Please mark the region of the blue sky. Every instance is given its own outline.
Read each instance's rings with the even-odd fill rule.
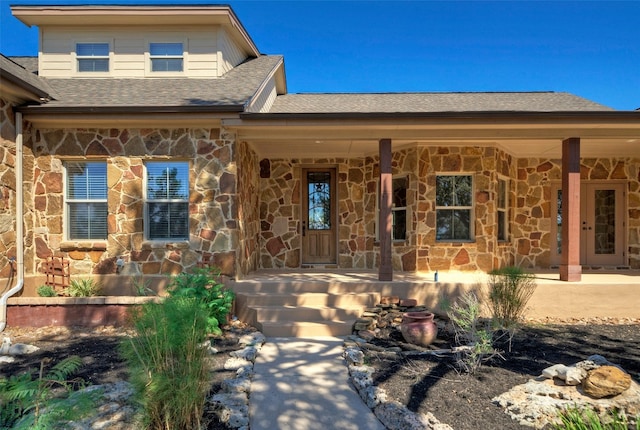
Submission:
[[[212,1],[188,0],[187,4],[214,3],[230,4],[262,53],[284,55],[289,92],[391,92],[438,91],[567,91],[617,109],[632,110],[640,107],[640,1],[496,1],[441,1]],[[1,0],[0,52],[7,55],[37,55],[37,30],[30,29],[10,15],[9,4],[143,4],[182,3],[178,1],[118,0],[105,1],[87,0]]]

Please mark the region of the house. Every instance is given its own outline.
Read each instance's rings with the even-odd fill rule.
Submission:
[[[574,95],[560,92],[482,93],[289,94],[287,88],[283,56],[262,54],[229,6],[12,6],[13,15],[27,25],[40,27],[39,58],[1,58],[0,227],[0,275],[5,281],[15,270],[10,258],[17,257],[26,290],[34,291],[49,257],[65,257],[73,275],[119,276],[176,274],[208,261],[237,279],[259,269],[301,269],[307,267],[378,270],[380,279],[391,279],[393,272],[488,271],[506,265],[558,270],[563,281],[579,280],[584,266],[640,269],[640,111],[618,111]]]

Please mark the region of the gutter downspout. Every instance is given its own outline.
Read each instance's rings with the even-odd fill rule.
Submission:
[[[22,288],[24,283],[24,233],[23,182],[23,126],[22,113],[16,111],[15,115],[16,123],[16,175],[16,251],[17,273],[17,282],[16,286],[5,293],[0,299],[0,332],[4,331],[6,326],[7,314],[7,304],[8,298],[19,292]]]

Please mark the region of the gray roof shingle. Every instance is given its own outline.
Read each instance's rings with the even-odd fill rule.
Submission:
[[[573,111],[610,111],[614,109],[568,93],[560,92],[444,92],[442,93],[347,93],[289,94],[278,96],[269,113],[313,114],[326,113],[425,113],[448,112],[550,112]]]
[[[97,79],[82,78],[64,79],[50,78],[46,80],[55,91],[55,99],[43,106],[47,108],[84,108],[93,107],[97,108],[114,107],[199,107],[207,106],[226,107],[243,107],[254,95],[260,86],[282,59],[282,56],[262,56],[247,61],[234,68],[222,77],[214,79],[171,78],[127,79]]]
[[[0,54],[0,77],[21,86],[39,96],[44,98],[50,95],[53,91],[46,81],[33,73],[20,64],[5,56]]]

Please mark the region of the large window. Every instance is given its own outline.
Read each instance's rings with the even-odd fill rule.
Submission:
[[[66,231],[68,240],[86,240],[107,239],[107,171],[105,162],[70,162],[65,164],[66,176],[65,202],[66,206]]]
[[[146,194],[147,198],[146,219],[146,231],[148,239],[171,240],[186,240],[189,236],[188,224],[189,218],[189,162],[148,162],[146,166]]]
[[[109,43],[76,43],[76,56],[78,68],[78,72],[109,72]]]
[[[496,206],[497,212],[497,239],[500,241],[508,241],[508,207],[509,203],[508,196],[508,183],[506,179],[499,178],[497,182],[498,187],[497,192]]]
[[[409,181],[407,176],[392,177],[392,240],[397,241],[401,241],[406,239],[407,199],[407,192]],[[379,223],[376,221],[376,235],[379,240]],[[378,206],[380,201],[380,193],[378,193],[378,197],[376,201]],[[378,187],[378,192],[380,191],[380,187]],[[379,207],[378,209],[378,216],[379,214]]]
[[[436,240],[443,241],[468,241],[472,239],[473,182],[471,175],[437,175],[436,180]]]
[[[183,72],[183,43],[150,43],[150,50],[151,72]]]

